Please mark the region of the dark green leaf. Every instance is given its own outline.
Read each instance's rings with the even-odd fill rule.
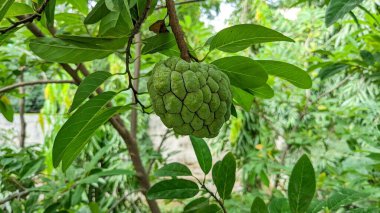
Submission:
[[[209,199],[207,198],[201,197],[196,199],[195,199],[188,203],[184,208],[184,213],[194,213],[199,209],[201,208],[209,205]]]
[[[176,45],[176,41],[174,35],[171,33],[162,33],[146,39],[144,41],[145,44],[142,50],[142,54],[150,54],[158,52],[165,50],[167,50]]]
[[[39,38],[37,39],[32,39],[30,42],[30,47],[33,52],[44,60],[53,62],[64,63],[80,63],[86,61],[103,58],[113,53],[113,51],[104,49],[96,45],[81,43],[77,43],[69,42],[56,38]]]
[[[54,142],[53,149],[53,163],[54,167],[57,167],[64,156],[69,147],[75,144],[80,145],[86,142],[88,139],[96,129],[97,127],[94,126],[97,115],[102,115],[105,111],[101,111],[106,105],[116,94],[115,92],[105,92],[91,99],[79,108],[65,123],[58,132]],[[97,122],[97,126],[100,126]],[[69,155],[74,153],[68,153]]]
[[[124,37],[129,35],[133,27],[133,25],[131,15],[129,9],[129,5],[127,0],[106,0],[106,8],[108,4],[108,9],[112,9],[110,13],[109,13],[101,20],[99,28],[99,35],[101,36]]]
[[[50,0],[47,5],[44,11],[45,12],[46,20],[46,24],[48,28],[54,27],[54,22],[55,10],[56,0]]]
[[[65,148],[64,153],[62,159],[62,168],[64,172],[79,154],[86,144],[87,144],[88,140],[95,131],[112,117],[116,114],[123,110],[123,107],[113,107],[102,110],[95,114],[93,116],[89,121],[85,123],[86,122],[70,123],[73,125],[69,129],[75,128],[80,129],[81,132],[77,132],[72,129],[71,134],[66,134],[67,138],[68,144]],[[88,111],[92,111],[92,109],[88,109],[88,105],[87,107]],[[76,126],[81,124],[85,126],[78,126]],[[84,114],[86,113],[81,112]],[[53,149],[54,151],[54,146]]]
[[[349,66],[348,64],[338,63],[333,63],[335,64],[328,65],[322,68],[319,72],[319,76],[321,79],[325,79],[334,75],[349,68]]]
[[[259,25],[251,24],[240,24],[242,25],[237,25],[224,29],[216,34],[213,38],[210,43],[210,50],[218,49],[222,51],[227,52],[234,53],[245,49],[249,47],[254,44],[267,42],[280,41],[285,41],[294,42],[293,40],[287,37],[280,33],[265,27]]]
[[[89,44],[96,45],[101,48],[107,50],[113,50],[115,51],[119,49],[124,48],[128,40],[128,37],[112,38],[105,38],[95,37],[81,36],[61,35],[59,35],[55,36],[64,40],[69,40],[74,42],[85,43]]]
[[[113,76],[108,72],[99,71],[91,74],[84,79],[79,86],[74,96],[73,102],[69,110],[69,113],[73,111],[82,104],[84,100],[88,98],[93,92],[111,76]]]
[[[251,93],[256,96],[261,98],[268,99],[272,98],[274,95],[274,90],[267,84],[265,84],[261,86],[261,87],[249,89],[250,93]]]
[[[214,166],[212,171],[212,175],[213,181],[216,186],[219,195],[223,200],[229,198],[235,183],[236,167],[236,163],[235,158],[232,153],[227,153],[229,154],[226,154],[222,161],[218,161]]]
[[[198,185],[195,183],[191,181],[182,179],[172,179],[170,180],[165,180],[157,183],[150,188],[147,194],[148,199],[182,199],[194,197],[199,191]]]
[[[14,2],[14,0],[4,0],[0,2],[0,23],[4,17],[11,6]]]
[[[174,162],[176,163],[170,163],[157,170],[155,173],[156,176],[191,176],[192,174],[189,168],[185,165],[178,163]]]
[[[325,22],[326,26],[328,27],[335,23],[338,20],[342,18],[349,12],[363,2],[363,0],[330,0],[330,2],[328,6],[326,11]]]
[[[268,213],[268,209],[265,203],[261,198],[257,197],[256,197],[253,202],[251,206],[251,211],[249,212],[254,213]]]
[[[45,158],[42,157],[42,158],[37,159],[30,162],[25,165],[22,169],[20,173],[20,178],[22,179],[29,178],[29,177],[37,175],[36,173],[43,167],[45,162]]]
[[[283,62],[278,61],[266,60],[259,60],[255,61],[258,62],[265,70],[269,75],[273,75],[284,79],[288,81],[297,87],[305,89],[309,89],[312,85],[312,81],[309,75],[303,70],[294,65]]]
[[[33,7],[32,9],[29,5],[22,3],[14,2],[9,9],[6,14],[5,17],[14,17],[18,16],[23,15],[33,14],[34,12]]]
[[[380,161],[380,153],[372,152],[367,156],[367,157],[372,159],[376,161]]]
[[[368,65],[374,65],[375,61],[375,58],[372,53],[366,50],[361,50],[360,53],[360,55],[365,63]]]
[[[105,3],[105,0],[99,0],[95,6],[90,12],[87,16],[84,21],[84,24],[94,24],[101,20],[104,17],[108,14],[110,13],[110,11],[107,7]]]
[[[290,208],[293,213],[301,213],[306,212],[314,196],[316,188],[316,183],[314,169],[307,155],[303,155],[297,162],[292,171],[289,182],[288,187],[288,192],[289,204]]]
[[[209,148],[207,144],[203,139],[192,136],[190,136],[190,139],[195,153],[199,164],[202,170],[205,174],[208,174],[211,169],[212,165],[212,156]]]
[[[287,199],[283,198],[276,198],[272,199],[268,206],[269,208],[269,212],[272,213],[285,213],[290,212],[290,209],[289,204]]]
[[[216,204],[211,204],[206,206],[205,206],[197,210],[196,213],[223,213],[223,210]]]
[[[137,0],[138,16],[141,17],[143,13],[143,12],[146,7],[147,0]],[[152,13],[154,10],[157,4],[158,0],[152,0],[151,2],[150,9],[148,13],[148,15]]]
[[[219,59],[211,63],[218,67],[222,71],[227,74],[230,80],[232,85],[241,88],[256,88],[261,86],[265,84],[268,78],[268,76],[264,68],[260,64],[253,60],[247,57],[239,56],[228,57]]]
[[[252,104],[253,104],[254,96],[250,93],[239,88],[232,86],[231,89],[232,89],[233,99],[236,104],[240,106],[246,111],[250,111]]]

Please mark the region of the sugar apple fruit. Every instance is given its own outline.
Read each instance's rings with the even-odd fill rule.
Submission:
[[[174,132],[181,135],[193,135],[197,137],[202,137],[211,138],[217,136],[222,125],[229,119],[231,110],[232,98],[229,79],[227,75],[220,71],[216,66],[202,63],[189,63],[177,57],[172,57],[164,61],[157,63],[153,69],[152,74],[147,84],[149,94],[151,98],[153,109],[165,125],[169,128],[173,128]]]

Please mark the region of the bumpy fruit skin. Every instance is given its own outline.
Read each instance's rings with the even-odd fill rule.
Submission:
[[[147,85],[150,96],[152,100],[152,105],[154,110],[168,128],[173,128],[174,132],[181,135],[192,135],[203,138],[211,138],[217,136],[221,127],[230,117],[232,95],[231,94],[229,77],[213,65],[201,63],[189,63],[177,57],[172,57],[164,61],[157,63],[153,70]]]

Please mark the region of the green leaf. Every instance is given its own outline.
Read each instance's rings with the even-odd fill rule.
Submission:
[[[364,1],[362,0],[330,0],[330,2],[327,8],[325,18],[325,23],[327,27],[331,26],[333,24],[338,20],[344,17],[345,15],[356,7]]]
[[[288,192],[289,204],[290,208],[293,213],[301,213],[306,212],[314,196],[316,188],[316,183],[314,169],[307,155],[303,155],[297,162],[292,171],[289,182],[288,187]]]
[[[212,171],[212,175],[213,181],[216,186],[219,195],[223,200],[229,198],[233,188],[235,182],[236,168],[236,163],[235,158],[232,153],[227,153],[229,154],[226,154],[222,161],[218,161],[214,166]]]
[[[32,176],[36,176],[38,171],[40,171],[41,167],[43,167],[45,162],[45,158],[43,157],[40,158],[35,160],[34,160],[30,162],[23,166],[23,167],[20,172],[20,176],[21,180],[28,178]]]
[[[294,42],[293,40],[276,31],[259,25],[251,24],[242,24],[240,25],[236,25],[222,30],[215,35],[210,42],[210,51],[216,49],[226,52],[234,53],[245,49],[255,44],[259,43],[279,41],[285,41]]]
[[[95,6],[90,12],[87,16],[84,21],[84,24],[94,24],[101,20],[104,17],[108,14],[110,13],[110,11],[107,7],[105,3],[105,0],[99,0]]]
[[[319,71],[319,75],[318,75],[321,79],[325,79],[330,77],[343,71],[350,67],[348,64],[340,63],[335,63],[333,64],[332,64],[325,66]]]
[[[55,10],[56,0],[50,0],[47,5],[44,11],[46,18],[46,24],[48,28],[54,27],[54,20]]]
[[[354,202],[367,198],[370,195],[367,193],[359,192],[354,190],[348,189],[344,189],[342,188],[337,191],[333,192],[331,196],[328,197],[326,201],[321,201],[319,202],[311,208],[309,208],[308,212],[313,213],[317,213],[321,211],[326,208],[332,211],[335,211],[342,207],[353,203]]]
[[[84,100],[85,100],[102,84],[111,76],[113,75],[109,73],[110,72],[99,71],[97,72],[92,73],[83,80],[79,86],[74,96],[73,102],[69,110],[69,113],[73,111],[82,104]]]
[[[37,39],[32,39],[30,42],[30,47],[33,52],[38,56],[47,61],[53,62],[64,63],[80,63],[85,61],[89,61],[103,58],[113,53],[113,51],[104,49],[96,45],[83,43],[79,43],[69,42],[56,38],[39,38]]]
[[[88,101],[77,110],[65,123],[58,132],[54,142],[53,149],[53,163],[54,167],[57,167],[64,156],[69,147],[73,146],[73,144],[82,144],[86,142],[95,131],[97,127],[95,129],[94,123],[99,120],[95,118],[105,112],[100,110],[117,94],[114,92],[105,92],[97,96],[96,96]],[[102,124],[96,123],[99,127]]]
[[[69,142],[65,149],[62,159],[62,168],[64,172],[79,154],[86,144],[87,144],[88,140],[95,131],[112,117],[116,114],[123,110],[123,107],[112,107],[100,111],[94,115],[94,117],[86,123],[83,122],[73,123],[72,128],[76,128],[75,127],[81,130],[81,132],[75,134],[71,134],[70,136],[66,138]],[[74,124],[84,124],[84,126],[77,126]],[[90,111],[93,109],[86,108]],[[75,132],[73,129],[71,132]]]
[[[274,95],[274,90],[267,84],[265,84],[261,86],[261,87],[249,89],[250,93],[256,96],[261,98],[268,99],[272,98]]]
[[[260,197],[256,197],[253,202],[251,206],[251,211],[249,212],[254,213],[268,213],[268,209],[265,203]]]
[[[268,76],[264,68],[260,64],[253,60],[247,57],[239,56],[228,57],[219,59],[211,63],[216,65],[220,70],[227,74],[231,82],[231,84],[237,87],[245,89],[246,88],[256,88],[261,86],[265,84],[268,78]]]
[[[192,176],[192,174],[189,168],[185,165],[178,163],[174,162],[176,163],[170,163],[157,170],[155,173],[156,176]]]
[[[212,156],[209,148],[207,144],[203,139],[192,136],[190,136],[190,139],[195,153],[199,164],[202,170],[205,174],[208,174],[211,169],[212,165]]]
[[[75,42],[84,43],[89,44],[96,45],[101,48],[107,50],[112,50],[116,51],[120,49],[124,48],[128,40],[128,37],[110,38],[92,37],[86,36],[82,36],[62,35],[57,35],[56,37],[60,38],[64,40],[67,40]]]
[[[270,213],[283,213],[290,212],[290,209],[289,204],[287,199],[283,198],[275,198],[273,199],[272,199],[268,206],[269,210]]]
[[[109,13],[101,20],[99,28],[99,35],[101,36],[124,37],[130,34],[131,30],[132,30],[133,26],[131,15],[129,9],[128,0],[106,0],[106,6],[109,10],[111,7],[111,12]]]
[[[12,122],[13,122],[14,116],[14,112],[12,107],[13,106],[8,103],[9,102],[8,99],[5,98],[5,96],[1,97],[0,98],[0,112],[4,117],[7,121]]]
[[[112,169],[114,170],[103,171],[92,174],[80,180],[76,183],[77,185],[84,184],[89,184],[98,182],[100,177],[106,177],[120,175],[132,176],[136,174],[133,171],[124,169]]]
[[[194,197],[199,191],[198,185],[195,183],[191,181],[183,179],[172,179],[170,180],[165,180],[157,183],[150,188],[147,194],[148,199],[152,200],[155,199],[182,199]]]
[[[216,204],[211,204],[206,206],[205,206],[197,210],[196,213],[223,213],[223,210]]]
[[[161,33],[146,39],[144,41],[145,44],[142,50],[142,54],[151,54],[165,50],[168,50],[176,45],[176,41],[174,35],[171,33]]]
[[[255,96],[250,93],[237,87],[232,86],[231,89],[232,89],[233,99],[236,104],[242,107],[245,111],[249,112],[253,103],[254,97]]]
[[[309,75],[303,70],[296,66],[284,62],[268,60],[258,60],[255,62],[258,62],[265,70],[269,75],[273,75],[281,78],[288,81],[294,85],[295,86],[303,89],[307,89],[311,88],[312,84],[312,81]]]
[[[14,17],[23,15],[32,14],[34,13],[33,7],[32,9],[29,5],[22,3],[14,2],[8,10],[5,16],[6,17]]]
[[[79,9],[77,10],[83,13],[88,13],[88,0],[67,0],[67,2],[69,2],[74,8]]]
[[[4,17],[11,6],[14,2],[14,0],[2,0],[0,3],[0,23]]]
[[[141,17],[144,10],[146,6],[147,0],[137,0],[138,16]],[[157,4],[158,0],[152,0],[151,2],[150,9],[148,13],[148,15],[152,13],[154,10]]]
[[[183,212],[186,213],[194,213],[198,210],[204,207],[209,205],[209,199],[207,198],[202,197],[195,199],[188,203],[184,208]]]

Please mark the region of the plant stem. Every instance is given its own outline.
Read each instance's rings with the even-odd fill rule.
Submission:
[[[180,25],[179,22],[175,7],[175,4],[173,0],[166,0],[166,6],[168,11],[169,17],[169,22],[174,35],[179,49],[180,49],[182,59],[188,62],[190,62],[191,58],[189,52],[186,42],[184,38],[184,34]]]
[[[7,92],[20,87],[30,86],[42,84],[58,83],[59,84],[70,83],[74,83],[74,81],[70,80],[37,80],[39,81],[23,82],[22,82],[11,85],[1,88],[0,89],[0,94],[3,93]]]
[[[139,80],[141,64],[141,50],[142,46],[141,39],[141,33],[139,33],[135,35],[136,46],[135,44],[135,55],[136,59],[134,62],[134,80],[132,81],[133,85],[138,94],[139,88]],[[131,133],[132,137],[137,138],[138,118],[138,112],[136,108],[132,108],[131,111]],[[136,99],[134,95],[132,97],[133,103],[136,103]]]
[[[24,117],[25,111],[25,91],[24,87],[20,87],[20,93],[22,96],[19,103],[19,107],[20,125],[20,133],[19,137],[20,147],[23,148],[25,147],[26,128],[25,115]],[[23,82],[24,80],[24,69],[23,69],[20,76],[20,81]]]

